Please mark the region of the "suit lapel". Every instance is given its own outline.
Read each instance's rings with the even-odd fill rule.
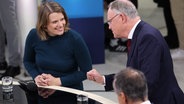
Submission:
[[[127,62],[127,66],[129,66],[132,60],[133,54],[134,54],[137,43],[137,37],[139,36],[140,32],[141,29],[144,23],[142,20],[137,26],[135,29],[134,34],[133,32],[133,37],[131,41],[131,47],[130,51],[128,55]]]

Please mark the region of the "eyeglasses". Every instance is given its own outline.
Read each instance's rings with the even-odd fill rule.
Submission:
[[[110,19],[105,22],[108,23],[110,25],[113,19],[119,15],[120,14],[117,14]]]

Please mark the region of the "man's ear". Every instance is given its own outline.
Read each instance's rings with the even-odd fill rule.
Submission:
[[[126,104],[127,100],[125,94],[122,92],[121,92],[118,97],[119,103],[122,104]]]
[[[124,14],[122,13],[120,14],[122,22],[126,22],[127,20],[127,16]]]
[[[125,99],[125,95],[124,92],[121,92],[120,95],[123,99]]]

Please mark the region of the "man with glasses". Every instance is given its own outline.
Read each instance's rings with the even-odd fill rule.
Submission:
[[[162,35],[158,30],[147,23],[141,20],[140,16],[139,16],[135,6],[128,0],[116,0],[112,2],[111,2],[107,13],[107,17],[109,25],[109,29],[111,29],[114,35],[114,38],[124,38],[129,39],[131,40],[130,45],[130,50],[128,54],[127,67],[131,67],[137,69],[141,71],[145,74],[148,84],[148,97],[151,102],[155,104],[184,104],[184,95],[178,84],[173,71],[173,64],[168,45],[167,44]],[[98,72],[94,69],[90,71],[87,74],[88,79],[105,85],[105,89],[106,91],[111,90],[113,89],[112,84],[114,78],[114,74],[107,75],[103,76]]]

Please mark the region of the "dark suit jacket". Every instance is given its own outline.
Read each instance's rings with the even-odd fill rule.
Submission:
[[[173,65],[172,60],[169,49],[167,45],[167,44],[159,31],[150,25],[142,21],[137,25],[137,26],[133,35],[133,39],[131,41],[131,47],[127,62],[127,67],[131,67],[139,70],[143,72],[145,75],[147,79],[149,92],[149,99],[152,103],[157,104],[184,104],[184,95],[182,91],[179,87],[173,71]],[[106,80],[106,84],[105,89],[108,90],[113,90],[112,83],[114,75],[112,74],[110,75],[105,75]]]

